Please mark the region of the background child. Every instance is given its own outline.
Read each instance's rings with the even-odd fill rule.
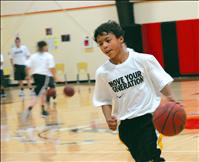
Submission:
[[[14,79],[18,81],[20,87],[19,96],[24,96],[24,92],[23,81],[24,81],[26,76],[26,72],[25,70],[26,66],[25,65],[27,60],[30,56],[30,53],[28,49],[25,45],[21,45],[21,39],[18,37],[16,37],[15,40],[15,45],[11,50],[11,58],[10,58],[12,66],[13,66],[14,74]],[[32,86],[29,80],[28,81],[28,86],[30,90],[30,95],[33,95],[32,90]]]
[[[35,107],[37,97],[40,97],[41,101],[41,106],[42,112],[41,112],[43,116],[48,116],[48,113],[46,109],[45,110],[46,96],[46,90],[48,86],[49,82],[49,74],[50,72],[55,79],[55,63],[52,54],[48,53],[48,47],[46,42],[44,41],[37,42],[38,52],[32,55],[31,56],[27,62],[26,64],[27,66],[27,79],[30,80],[31,76],[31,70],[35,85],[34,93],[35,92],[36,97],[33,97],[31,102],[27,109],[25,110],[23,114],[22,119],[24,122],[28,117],[33,107],[34,105]]]

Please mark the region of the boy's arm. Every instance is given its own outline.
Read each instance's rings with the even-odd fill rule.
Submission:
[[[25,46],[26,58],[28,59],[30,57],[30,53],[29,49]]]
[[[31,64],[32,66],[32,61],[30,57],[26,62],[26,66],[25,71],[26,69],[26,80],[31,80],[31,66],[32,68]]]
[[[172,84],[173,78],[166,72],[165,71],[159,63],[154,56],[148,56],[148,58],[146,64],[146,65],[150,78],[151,79],[155,89],[159,91],[164,95],[166,96],[169,101],[175,101],[170,85],[171,82]]]
[[[58,82],[59,80],[56,75],[56,71],[54,58],[51,54],[51,56],[49,60],[49,71],[51,72],[53,79],[54,77],[55,82]]]
[[[26,66],[26,80],[31,80],[31,73],[30,75],[31,68]]]
[[[56,70],[53,66],[53,68],[50,68],[50,71],[52,75],[56,82],[57,80],[56,74]]]
[[[165,96],[167,97],[167,100],[171,101],[175,101],[171,88],[171,87],[168,83],[160,92]]]
[[[102,108],[103,113],[105,117],[107,123],[110,129],[114,131],[115,129],[116,131],[117,125],[117,120],[114,116],[110,115],[112,114],[112,105],[103,105]]]

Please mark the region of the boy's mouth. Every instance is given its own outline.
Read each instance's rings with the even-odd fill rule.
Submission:
[[[106,52],[105,53],[109,55],[112,50],[110,50]]]

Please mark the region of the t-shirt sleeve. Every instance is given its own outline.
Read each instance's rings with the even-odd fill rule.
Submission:
[[[30,52],[28,48],[25,46],[24,47],[25,53],[28,58],[30,56]]]
[[[55,67],[55,63],[54,58],[52,55],[49,57],[49,61],[48,68],[54,68]]]
[[[96,72],[95,81],[95,85],[93,97],[93,102],[94,106],[99,107],[99,106],[108,105],[112,105],[112,98],[111,93],[107,84],[104,79],[100,74]]]
[[[159,63],[154,56],[150,55],[152,56],[149,56],[149,58],[146,63],[147,67],[147,70],[149,74],[150,79],[151,79],[153,84],[156,89],[156,90],[161,91],[166,85],[171,83],[173,80],[173,78],[166,72],[165,71]]]

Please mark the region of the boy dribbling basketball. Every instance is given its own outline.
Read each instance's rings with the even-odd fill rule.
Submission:
[[[41,109],[42,109],[41,113],[44,117],[48,116],[48,113],[45,107],[46,99],[46,90],[49,85],[50,77],[54,80],[56,74],[55,69],[55,65],[54,58],[52,54],[48,53],[48,46],[46,42],[44,41],[39,41],[38,44],[37,42],[38,52],[32,55],[31,56],[28,60],[26,64],[27,68],[27,77],[26,77],[29,81],[31,78],[31,73],[32,71],[32,76],[34,80],[35,86],[34,90],[36,97],[34,95],[31,102],[27,109],[24,112],[22,118],[22,120],[24,123],[29,116],[33,107],[35,106],[37,97],[40,97],[41,101]]]
[[[164,70],[157,61],[154,56],[146,54],[138,53],[126,47],[124,43],[124,33],[120,26],[115,21],[109,21],[106,23],[102,24],[95,30],[94,37],[102,52],[110,59],[96,70],[96,79],[93,102],[96,107],[101,106],[104,115],[108,125],[111,130],[116,130],[118,120],[120,121],[119,130],[119,134],[120,138],[127,147],[136,162],[145,162],[150,161],[159,162],[164,160],[161,156],[161,150],[157,148],[157,135],[152,120],[152,114],[160,104],[161,99],[160,95],[161,93],[166,96],[170,100],[174,100],[169,85],[173,80]],[[114,109],[112,112],[112,101],[114,101]]]

